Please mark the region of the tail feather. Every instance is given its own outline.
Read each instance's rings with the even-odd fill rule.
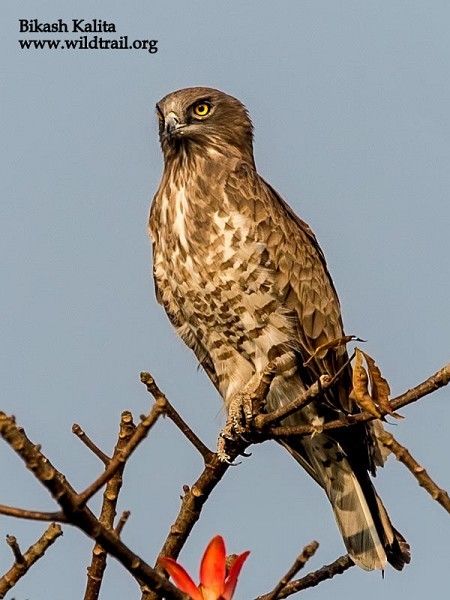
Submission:
[[[410,559],[409,547],[405,540],[392,526],[386,511],[366,472],[357,476],[337,441],[324,434],[319,434],[311,438],[302,439],[301,448],[292,448],[292,441],[285,445],[301,465],[308,464],[308,471],[323,487],[332,505],[337,524],[349,554],[356,564],[366,570],[385,569],[387,562],[400,571]]]
[[[291,437],[279,441],[306,470],[311,476],[325,491],[331,503],[338,526],[349,554],[357,565],[367,570],[379,569],[384,570],[388,561],[396,569],[401,570],[410,560],[409,546],[402,536],[393,528],[387,513],[370,479],[369,471],[374,472],[376,465],[383,464],[385,458],[376,445],[376,431],[368,431],[363,427],[356,426],[349,432],[338,431],[331,435],[320,431],[320,427],[326,418],[324,406],[320,406],[321,414],[313,403],[300,412],[283,419],[283,425],[293,425],[305,423],[315,424],[318,431],[314,436],[297,439]],[[287,403],[305,389],[298,376],[286,377],[278,376],[272,383],[267,399],[268,409],[274,409]],[[336,418],[334,411],[329,411],[328,418]]]
[[[341,474],[341,484],[338,488],[332,483],[328,496],[331,502],[336,520],[347,549],[356,564],[366,570],[380,569],[384,570],[387,563],[387,557],[373,518],[361,487],[353,472]]]
[[[397,570],[402,570],[405,565],[410,563],[411,558],[410,547],[404,538],[392,525],[386,510],[381,500],[374,490],[376,500],[378,508],[378,512],[386,538],[383,540],[388,562]]]
[[[387,557],[364,493],[358,480],[340,447],[334,440],[328,439],[324,441],[324,436],[319,435],[307,441],[305,448],[307,455],[319,476],[332,506],[337,523],[348,552],[356,564],[362,568],[368,570],[379,569],[384,570],[387,562]]]

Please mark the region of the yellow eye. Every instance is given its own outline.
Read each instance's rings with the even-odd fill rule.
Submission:
[[[159,110],[157,114],[159,122],[163,122],[164,120],[164,119],[161,113],[160,114]]]
[[[210,106],[208,103],[204,102],[199,102],[201,103],[196,104],[193,109],[195,114],[198,116],[203,117],[207,115],[210,111]]]

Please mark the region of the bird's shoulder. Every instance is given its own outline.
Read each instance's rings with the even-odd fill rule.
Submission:
[[[245,214],[252,218],[255,226],[255,235],[264,243],[281,280],[285,280],[298,294],[298,300],[302,301],[303,308],[307,309],[302,297],[309,294],[316,303],[320,298],[313,298],[316,292],[321,296],[322,308],[326,312],[325,304],[329,305],[329,310],[334,313],[336,324],[340,326],[340,306],[337,293],[327,265],[325,256],[310,226],[300,218],[281,196],[256,170],[251,164],[241,161],[229,175],[225,187],[226,196]]]
[[[256,223],[263,223],[268,227],[278,230],[279,235],[273,235],[274,241],[291,240],[290,249],[294,250],[298,249],[298,242],[300,242],[302,251],[318,258],[324,271],[327,275],[332,286],[334,285],[329,274],[325,256],[312,229],[305,221],[300,218],[282,197],[256,170],[253,165],[241,160],[229,174],[225,186],[226,194],[244,209],[244,212],[250,212]],[[247,205],[249,210],[245,210]],[[270,235],[269,230],[266,235]]]

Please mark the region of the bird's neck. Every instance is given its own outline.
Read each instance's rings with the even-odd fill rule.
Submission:
[[[213,172],[217,175],[220,173],[229,173],[239,161],[243,161],[255,168],[252,147],[247,150],[230,145],[212,142],[207,145],[196,144],[192,141],[180,140],[179,144],[166,149],[164,156],[165,171],[169,174],[171,178],[176,174],[183,173],[185,178],[189,178],[189,174],[196,175],[204,173]]]

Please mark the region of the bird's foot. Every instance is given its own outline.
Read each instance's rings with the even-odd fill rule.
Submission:
[[[228,415],[226,423],[220,433],[217,445],[217,453],[220,460],[224,462],[230,462],[230,452],[234,444],[241,439],[245,439],[245,434],[251,432],[251,427],[253,419],[255,415],[255,408],[260,406],[261,400],[258,396],[261,384],[261,373],[254,375],[242,391],[236,394],[231,400],[228,405]]]
[[[248,431],[253,417],[253,400],[246,387],[243,392],[236,394],[231,401],[228,407],[228,415],[226,423],[219,435],[217,446],[217,453],[220,460],[224,462],[230,462],[230,452],[233,446],[238,440],[243,438],[244,434]]]

